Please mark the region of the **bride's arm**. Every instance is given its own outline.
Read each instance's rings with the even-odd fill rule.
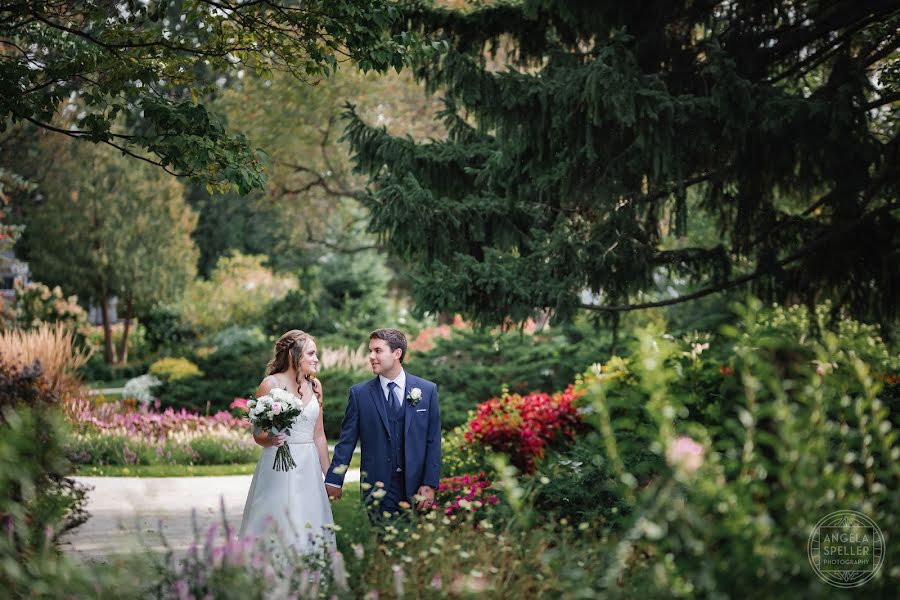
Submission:
[[[322,403],[320,402],[320,408],[319,413],[315,427],[314,436],[314,442],[318,451],[323,476],[326,474],[330,466],[330,460],[328,451],[327,438],[324,429],[324,408]],[[323,397],[321,383],[318,383],[320,397],[320,401]]]
[[[257,427],[251,424],[252,435],[256,443],[262,447],[281,446],[285,440],[285,436],[282,435],[270,436],[270,432]],[[254,397],[258,398],[269,393],[272,388],[272,384],[268,376],[260,384]]]

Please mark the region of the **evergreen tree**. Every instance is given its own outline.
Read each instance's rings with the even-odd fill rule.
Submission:
[[[415,295],[424,311],[458,311],[481,321],[520,320],[543,308],[567,319],[581,308],[611,314],[637,308],[673,304],[747,284],[770,299],[811,302],[830,296],[837,307],[883,321],[895,318],[900,277],[898,101],[900,97],[900,10],[895,2],[773,0],[768,2],[523,0],[480,3],[464,10],[422,2],[407,6],[404,29],[424,34],[447,51],[418,61],[415,75],[444,96],[447,139],[423,141],[396,137],[363,121],[350,107],[347,133],[358,171],[371,177],[366,201],[372,213],[371,229],[416,270]],[[688,288],[676,298],[660,289],[673,282]]]

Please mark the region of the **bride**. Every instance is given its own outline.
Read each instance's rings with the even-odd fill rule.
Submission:
[[[253,432],[255,441],[264,448],[255,470],[244,509],[240,533],[271,541],[280,538],[287,547],[301,554],[328,552],[335,550],[332,513],[324,483],[324,476],[330,464],[322,414],[322,386],[315,377],[319,364],[314,337],[299,330],[291,330],[281,336],[275,346],[274,357],[268,364],[266,376],[257,388],[256,397],[268,394],[273,388],[282,388],[295,395],[304,409],[288,430],[263,431],[258,429]],[[275,471],[273,467],[277,447],[287,443],[297,467],[286,471]]]

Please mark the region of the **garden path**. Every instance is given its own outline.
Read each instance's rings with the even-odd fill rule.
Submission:
[[[63,547],[89,561],[102,562],[113,555],[140,550],[139,536],[143,538],[147,547],[159,550],[163,549],[159,535],[160,525],[169,545],[176,554],[184,554],[194,539],[191,510],[196,510],[201,540],[212,523],[222,524],[221,508],[224,504],[225,515],[232,527],[238,529],[252,475],[229,476],[150,478],[116,477],[74,477],[77,481],[91,487],[86,508],[91,517],[87,522],[65,537]],[[346,483],[359,481],[359,469],[349,469],[345,478]]]

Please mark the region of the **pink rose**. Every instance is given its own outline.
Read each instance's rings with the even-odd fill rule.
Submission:
[[[273,402],[272,409],[274,415],[279,415],[282,411],[282,407],[281,403],[276,401],[277,402]]]
[[[667,458],[669,463],[675,466],[678,466],[686,472],[691,473],[695,472],[703,463],[704,448],[688,436],[679,436],[669,448],[667,452]]]

